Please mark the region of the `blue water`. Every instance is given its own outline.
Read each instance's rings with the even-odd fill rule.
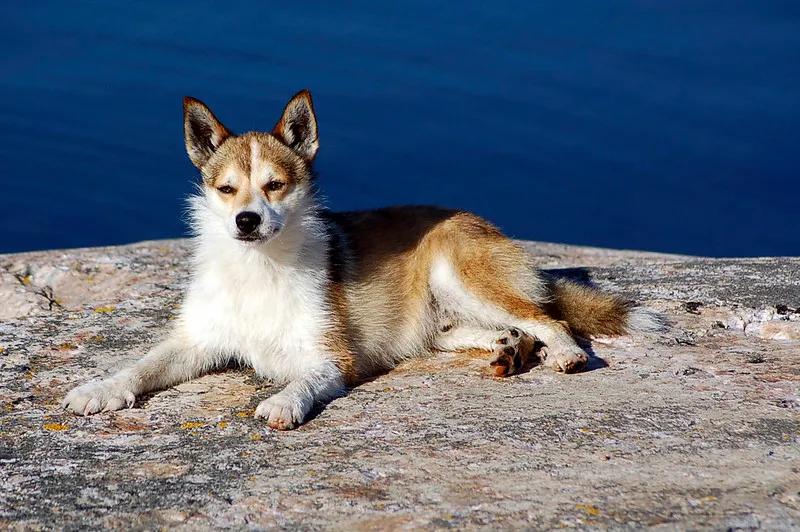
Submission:
[[[186,93],[206,101],[233,131],[271,128],[287,98],[302,87],[313,90],[320,123],[321,147],[317,167],[328,204],[335,209],[361,209],[391,204],[422,203],[467,208],[486,217],[517,238],[719,256],[800,254],[797,207],[800,193],[800,1],[596,1],[499,3],[470,0],[447,4],[360,2],[344,10],[325,3],[210,2],[94,3],[12,2],[3,6],[0,33],[0,252],[119,243],[184,235],[184,200],[197,176],[183,149],[181,99]]]

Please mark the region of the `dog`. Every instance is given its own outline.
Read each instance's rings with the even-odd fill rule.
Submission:
[[[328,402],[364,380],[389,370],[403,360],[437,351],[484,350],[496,377],[516,375],[536,359],[559,372],[574,373],[584,368],[589,358],[574,338],[657,330],[664,326],[658,314],[613,295],[569,281],[550,278],[537,271],[525,251],[488,222],[468,212],[430,207],[396,207],[360,212],[330,212],[321,206],[313,163],[319,147],[317,120],[310,92],[303,90],[290,99],[272,132],[233,134],[202,101],[186,96],[183,107],[186,152],[201,176],[200,192],[190,198],[191,225],[194,231],[191,282],[175,323],[166,339],[135,364],[104,380],[90,382],[68,392],[62,406],[80,416],[132,407],[137,396],[187,381],[233,361],[252,366],[258,375],[286,385],[282,390],[261,402],[254,412],[273,429],[287,430],[302,424],[315,404]]]

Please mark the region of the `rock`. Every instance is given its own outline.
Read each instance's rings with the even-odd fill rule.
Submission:
[[[588,372],[563,376],[539,367],[510,379],[494,379],[483,356],[446,354],[410,362],[334,401],[298,430],[278,434],[251,417],[256,404],[276,390],[247,369],[231,368],[139,400],[133,409],[83,418],[60,412],[58,402],[71,387],[131,363],[157,342],[178,306],[188,273],[187,241],[162,241],[119,247],[0,255],[0,527],[5,528],[251,528],[520,528],[592,527],[747,528],[787,529],[800,527],[800,335],[800,258],[709,259],[525,242],[540,267],[629,296],[666,313],[673,325],[667,333],[597,339],[587,346],[594,356]]]

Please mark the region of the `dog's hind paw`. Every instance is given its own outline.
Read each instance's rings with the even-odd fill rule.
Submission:
[[[570,373],[574,373],[579,372],[585,368],[588,362],[588,356],[585,351],[578,346],[576,345],[561,348],[544,346],[539,354],[545,363],[557,372]]]
[[[535,342],[534,338],[516,327],[511,327],[501,332],[500,336],[495,342],[492,359],[490,362],[490,366],[494,367],[495,375],[500,377],[504,377],[512,375],[521,371],[527,363],[530,355],[533,351]]]

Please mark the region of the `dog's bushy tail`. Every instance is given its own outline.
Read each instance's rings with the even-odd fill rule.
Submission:
[[[573,334],[586,338],[602,335],[616,336],[637,332],[646,332],[664,330],[667,324],[665,318],[657,312],[637,305],[633,302],[617,296],[603,292],[595,288],[564,279],[555,279],[550,282],[551,298],[548,309],[554,318],[565,321],[569,326]]]

